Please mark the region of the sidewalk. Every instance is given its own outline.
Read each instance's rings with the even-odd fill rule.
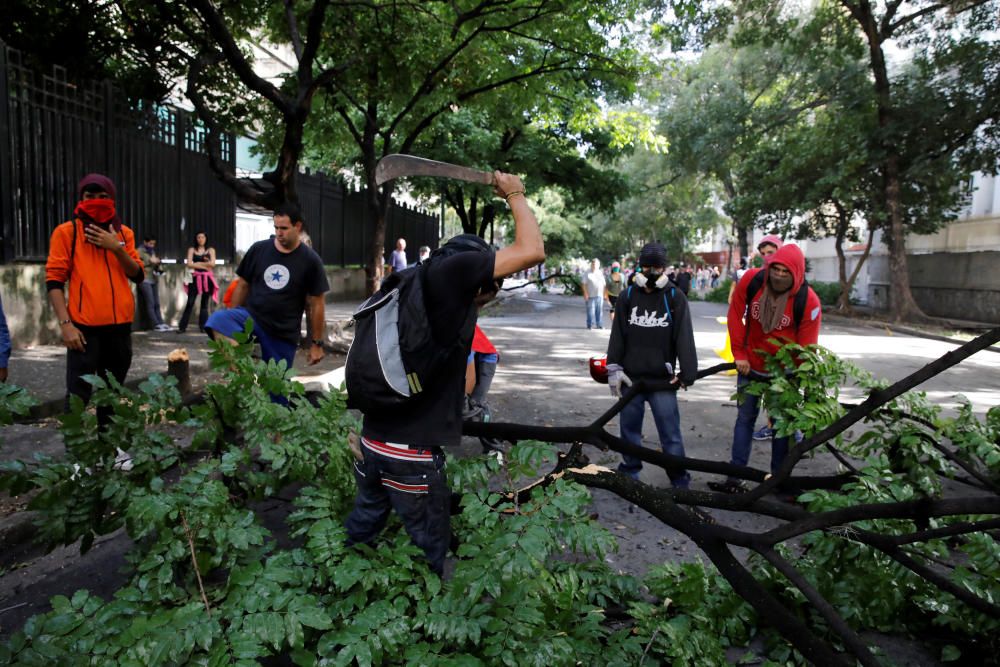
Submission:
[[[21,349],[15,347],[10,358],[8,382],[25,388],[40,404],[31,414],[36,419],[54,415],[62,411],[66,388],[65,372],[66,366],[66,350],[63,346],[44,345]],[[190,329],[183,334],[176,332],[134,331],[132,337],[133,359],[125,384],[134,387],[153,374],[167,372],[167,354],[181,347],[188,352],[190,359],[190,371],[193,382],[200,376],[211,372],[208,356],[209,342],[207,336],[196,329]],[[328,354],[321,363],[309,368],[305,361],[304,352],[299,350],[294,366],[301,376],[300,381],[307,383],[343,365],[343,355]],[[349,320],[357,303],[327,303],[326,312],[327,324]]]

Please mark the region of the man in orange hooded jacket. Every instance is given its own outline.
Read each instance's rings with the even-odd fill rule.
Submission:
[[[115,207],[116,190],[113,181],[105,175],[90,173],[78,183],[79,201],[74,211],[74,219],[58,225],[52,234],[46,268],[46,284],[49,300],[59,320],[61,334],[67,350],[67,410],[71,394],[79,396],[85,401],[89,400],[92,388],[82,377],[89,374],[112,375],[123,383],[131,363],[131,328],[135,307],[132,285],[143,281],[143,267],[136,250],[133,231],[122,224]],[[102,409],[97,411],[99,424],[107,424],[111,410]],[[68,294],[63,288],[68,281]]]
[[[734,360],[739,374],[737,389],[740,394],[737,419],[734,429],[731,464],[746,466],[751,453],[753,428],[759,412],[759,397],[747,394],[742,390],[753,380],[768,380],[764,359],[779,349],[770,339],[776,339],[780,344],[795,343],[803,346],[817,343],[821,321],[821,303],[814,291],[805,284],[805,257],[795,244],[785,244],[765,259],[764,268],[746,271],[733,292],[727,319]],[[788,437],[773,436],[772,441],[771,471],[776,472],[788,454]],[[712,488],[731,493],[745,492],[746,488],[741,481],[730,477],[724,484],[711,484]],[[801,319],[797,322],[795,302],[799,299]],[[752,283],[761,285],[748,298]],[[754,278],[762,271],[764,276],[755,283]],[[806,292],[800,297],[800,289]]]

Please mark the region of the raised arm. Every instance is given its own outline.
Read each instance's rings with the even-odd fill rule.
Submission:
[[[545,258],[544,244],[538,222],[525,197],[524,187],[520,178],[515,175],[495,171],[495,193],[507,201],[513,215],[515,226],[515,238],[514,243],[498,251],[495,258],[494,277],[500,278],[541,263]]]

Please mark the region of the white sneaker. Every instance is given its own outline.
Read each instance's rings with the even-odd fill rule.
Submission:
[[[172,327],[170,325],[163,323],[165,324],[160,324],[155,326],[154,329],[157,331],[171,331]]]
[[[133,467],[132,457],[126,452],[121,449],[116,447],[117,454],[113,465],[113,469],[120,470],[127,472],[131,471]]]

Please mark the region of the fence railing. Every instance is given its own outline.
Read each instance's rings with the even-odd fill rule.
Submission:
[[[123,221],[140,237],[149,234],[156,236],[161,257],[182,258],[197,231],[204,231],[220,259],[233,260],[235,253],[235,196],[210,169],[204,143],[205,130],[191,113],[171,107],[128,100],[108,82],[71,82],[59,66],[43,75],[24,65],[20,52],[0,42],[0,209],[2,238],[0,261],[45,261],[52,229],[71,217],[77,199],[76,184],[85,173],[97,171],[112,177],[118,190],[117,205]],[[374,225],[368,215],[363,193],[353,191],[338,180],[316,173],[298,174],[300,201],[315,248],[329,265],[363,265],[369,255]],[[418,245],[438,246],[438,217],[397,203],[390,208],[385,241],[390,251],[397,237],[406,238],[415,258]],[[235,139],[228,135],[222,142],[222,160],[233,168],[235,160]]]

